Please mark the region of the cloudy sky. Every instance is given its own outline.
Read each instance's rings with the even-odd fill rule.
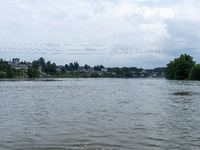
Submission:
[[[46,61],[50,60],[58,65],[63,65],[71,62],[78,61],[81,66],[87,64],[91,66],[99,64],[109,67],[123,66],[145,68],[165,67],[168,62],[184,53],[191,55],[197,63],[200,63],[200,1],[198,0],[106,0],[16,0],[1,0],[0,5],[0,58],[7,60],[14,58],[19,58],[23,61],[31,61],[36,60],[41,57],[44,57]]]

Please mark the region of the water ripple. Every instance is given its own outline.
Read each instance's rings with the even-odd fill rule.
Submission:
[[[0,129],[1,133],[0,138],[0,149],[45,149],[102,149],[156,149],[198,149],[200,145],[200,123],[200,100],[199,96],[200,86],[200,82],[188,81],[171,81],[163,79],[54,79],[44,79],[24,80],[20,79],[10,80],[0,80]]]

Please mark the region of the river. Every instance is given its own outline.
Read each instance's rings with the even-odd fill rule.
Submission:
[[[89,78],[71,79],[0,79],[0,150],[22,149],[26,150],[39,149],[43,150],[52,149],[61,150],[72,149],[122,149],[151,150],[174,149],[193,150],[200,149],[200,81],[178,81],[162,79],[127,79],[105,78]]]

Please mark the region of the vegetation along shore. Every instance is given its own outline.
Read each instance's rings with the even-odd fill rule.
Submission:
[[[100,77],[106,77],[115,78],[113,77],[122,78],[134,78],[157,77],[166,77],[167,79],[182,80],[200,80],[200,64],[196,64],[196,63],[191,56],[186,54],[182,54],[179,58],[175,58],[174,60],[169,62],[166,67],[151,69],[145,69],[133,67],[124,67],[120,68],[118,67],[106,68],[102,65],[98,65],[91,68],[87,63],[83,66],[79,66],[78,62],[71,63],[63,65],[57,65],[49,61],[45,62],[45,58],[41,57],[39,59],[32,62],[23,61],[21,63],[19,58],[13,58],[12,61],[6,61],[0,58],[0,78],[15,78],[19,77],[36,78],[42,77],[43,78],[77,78]]]
[[[182,80],[200,80],[200,64],[196,64],[196,63],[191,56],[186,54],[182,54],[179,58],[176,58],[172,61],[171,61],[164,67],[152,69],[145,69],[133,67],[124,67],[120,68],[118,67],[106,68],[102,65],[98,65],[91,68],[87,63],[83,66],[79,66],[78,62],[71,63],[63,65],[57,65],[49,61],[45,62],[45,58],[41,57],[39,59],[32,62],[23,61],[21,63],[19,58],[13,58],[12,61],[6,61],[0,58],[0,78],[15,78],[19,77],[36,78],[42,77],[43,78],[82,78],[95,77],[126,78],[134,78],[157,77],[166,77],[167,79]]]
[[[55,63],[51,63],[50,61],[45,62],[45,58],[41,57],[39,59],[32,62],[21,61],[21,63],[19,58],[13,58],[12,61],[6,61],[2,59],[0,59],[0,78],[15,78],[19,77],[36,78],[40,77],[45,78],[79,78],[96,77],[125,78],[135,78],[156,77],[164,77],[165,75],[165,68],[146,69],[133,67],[120,67],[122,68],[116,67],[110,67],[106,68],[102,65],[97,65],[93,67],[92,67],[87,64],[83,65],[85,66],[80,66],[78,62],[75,62],[63,65],[56,65]]]
[[[167,79],[182,80],[200,80],[200,64],[196,64],[196,63],[191,56],[186,54],[182,54],[179,58],[175,58],[174,60],[167,64],[167,67],[165,69],[166,77]]]

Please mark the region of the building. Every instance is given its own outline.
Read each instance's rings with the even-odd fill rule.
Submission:
[[[88,68],[88,72],[90,73],[94,73],[95,72],[94,68]]]
[[[13,58],[12,61],[13,65],[16,66],[20,63],[20,59],[18,58]]]
[[[62,72],[60,71],[62,70],[57,68],[56,70],[58,73]]]
[[[42,68],[43,67],[39,66],[39,69],[38,69],[41,74],[42,72]]]
[[[143,74],[147,74],[149,72],[147,70],[143,70],[139,73]]]
[[[26,64],[17,64],[19,65],[15,65],[14,68],[17,69],[28,70],[28,65]]]
[[[108,69],[106,68],[102,68],[101,71],[104,72],[108,72]]]
[[[81,65],[78,69],[79,72],[87,72],[87,70],[82,66]]]
[[[146,76],[142,73],[142,74],[139,75],[142,77]]]
[[[31,62],[27,62],[25,63],[29,66],[27,67],[32,67],[32,63]]]

